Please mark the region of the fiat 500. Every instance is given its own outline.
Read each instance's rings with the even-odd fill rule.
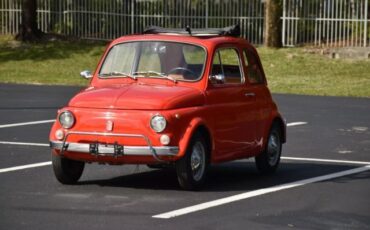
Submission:
[[[278,167],[283,144],[286,140],[286,126],[270,94],[261,62],[255,48],[244,39],[240,38],[237,27],[208,30],[175,30],[153,27],[141,34],[124,36],[111,42],[93,74],[87,71],[80,72],[82,76],[90,79],[89,86],[73,97],[65,108],[59,109],[57,119],[50,132],[50,144],[52,151],[52,161],[54,173],[58,181],[64,184],[76,184],[83,172],[85,163],[130,164],[145,164],[150,167],[173,166],[176,170],[179,185],[184,189],[193,190],[199,189],[205,180],[207,169],[211,164],[245,158],[255,157],[257,169],[263,173],[273,173]]]

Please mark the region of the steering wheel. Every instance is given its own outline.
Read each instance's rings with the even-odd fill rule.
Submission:
[[[187,73],[193,76],[195,80],[198,76],[193,71],[187,68],[183,67],[176,67],[174,68],[169,71],[168,71],[167,75],[171,75],[170,74],[175,72],[180,71],[184,73],[184,77],[186,72]]]

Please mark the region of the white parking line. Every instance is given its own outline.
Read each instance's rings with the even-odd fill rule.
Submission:
[[[176,210],[153,216],[151,217],[156,218],[167,219],[207,209],[246,199],[270,193],[288,189],[305,185],[321,181],[328,180],[332,179],[362,172],[370,170],[370,164],[365,166],[361,167],[330,174],[316,177],[297,181],[267,188],[261,189],[256,190],[240,194],[223,198],[216,200],[188,207]]]
[[[19,126],[32,125],[37,124],[50,123],[56,121],[54,120],[44,120],[42,121],[37,121],[20,123],[3,125],[0,125],[0,128],[14,127]],[[49,145],[50,144],[38,143],[34,143],[18,142],[0,141],[0,144],[8,145],[12,145],[37,146],[41,146],[48,147]],[[306,122],[294,122],[286,124],[288,127],[293,126],[304,125],[308,123]]]
[[[12,167],[0,169],[0,173],[3,173],[8,172],[21,170],[30,168],[41,167],[51,165],[52,162],[50,161],[46,162],[43,162],[31,164],[19,166]]]
[[[9,145],[16,145],[31,146],[38,146],[47,147],[51,146],[49,144],[39,143],[32,143],[18,142],[14,142],[0,141],[0,144]]]
[[[289,157],[282,157],[280,158],[286,160],[301,161],[318,162],[325,162],[336,163],[351,164],[368,165],[370,165],[370,162],[361,161],[357,161],[341,160],[324,159],[314,158],[307,158]]]
[[[32,125],[36,124],[51,123],[55,121],[55,119],[51,120],[46,120],[36,121],[26,122],[18,123],[10,124],[0,125],[0,128],[5,128],[14,127],[21,126]]]
[[[50,123],[55,122],[55,119],[51,119],[53,120],[46,120],[36,121],[26,122],[10,124],[0,125],[0,128],[5,128],[21,126],[32,125],[37,124]],[[306,122],[292,122],[287,124],[288,127],[295,126],[304,125],[309,124]]]
[[[305,125],[309,123],[307,122],[290,122],[292,123],[288,123],[287,126],[290,127],[294,126]]]

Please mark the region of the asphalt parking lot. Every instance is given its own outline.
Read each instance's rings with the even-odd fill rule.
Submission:
[[[365,99],[285,95],[273,95],[288,123],[288,142],[283,148],[283,158],[278,172],[272,176],[259,175],[251,159],[212,166],[204,191],[196,192],[183,191],[179,188],[174,172],[170,170],[155,170],[142,166],[123,166],[87,165],[79,185],[69,186],[59,184],[54,177],[50,163],[50,152],[48,146],[48,137],[52,119],[55,119],[57,109],[63,106],[80,89],[73,87],[29,86],[0,84],[0,229],[195,229],[370,229],[370,99]]]

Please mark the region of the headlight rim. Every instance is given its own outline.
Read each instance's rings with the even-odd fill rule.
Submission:
[[[167,125],[167,119],[161,114],[156,114],[152,116],[150,120],[149,124],[152,130],[156,132],[156,133],[160,133],[164,131],[166,129]],[[152,121],[154,121],[152,120],[156,118],[157,117],[163,118],[164,122],[164,124],[163,128],[157,130],[153,125]]]
[[[58,119],[59,123],[63,128],[68,129],[72,128],[75,124],[76,123],[76,119],[73,113],[72,112],[68,110],[66,110],[62,111],[58,116]],[[66,113],[70,114],[72,118],[72,122],[68,125],[67,125],[61,121],[61,117],[63,114],[67,114]]]

